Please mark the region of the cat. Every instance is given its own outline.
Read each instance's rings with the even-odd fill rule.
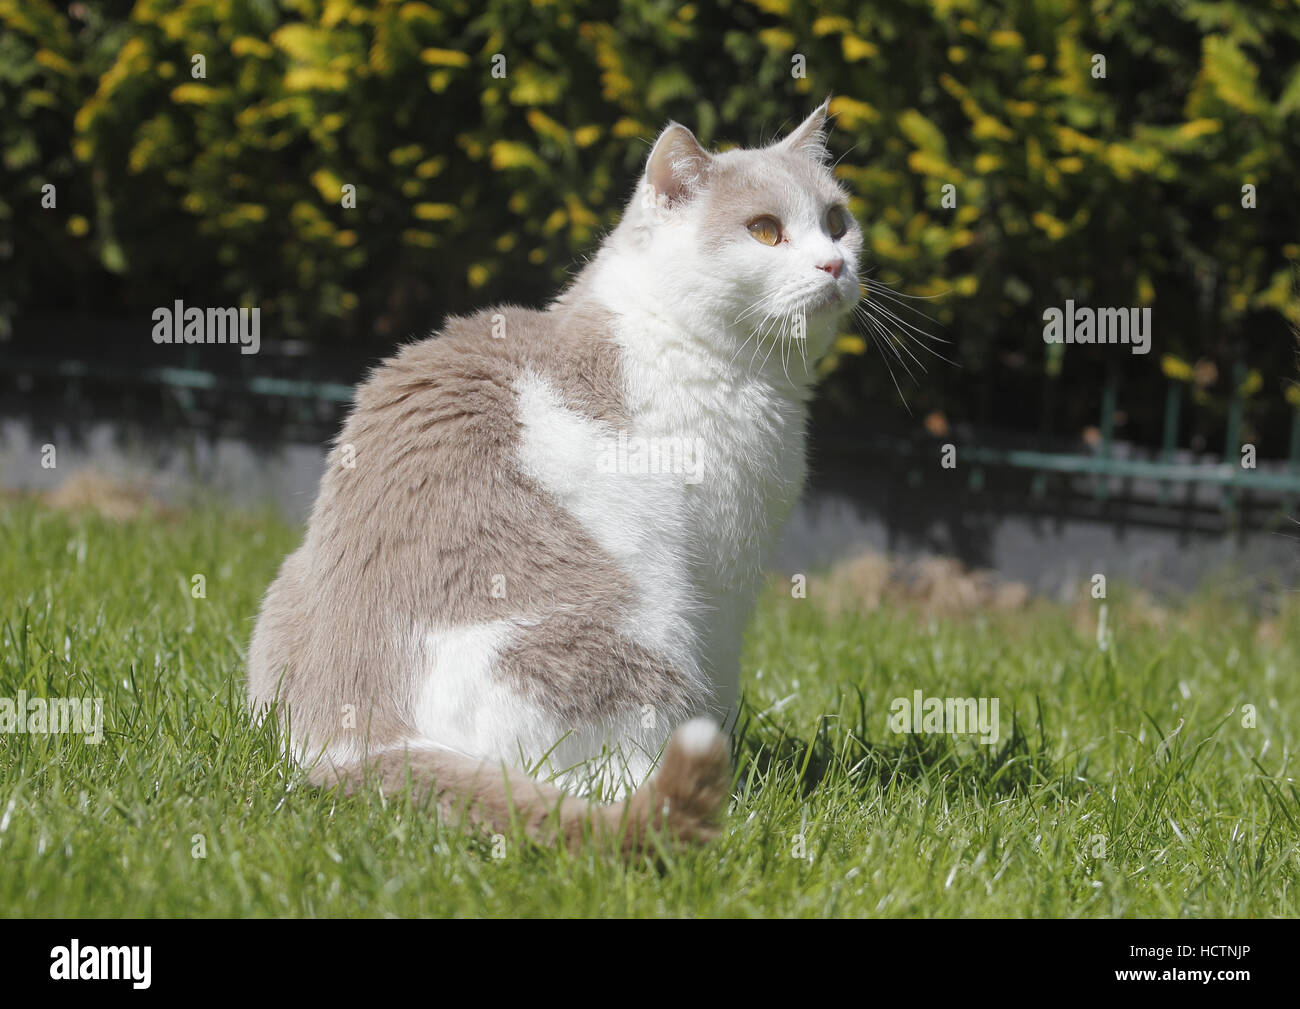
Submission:
[[[861,231],[829,166],[825,102],[785,138],[762,148],[708,153],[688,128],[671,122],[654,142],[634,197],[593,258],[544,311],[504,306],[447,321],[439,335],[407,345],[368,376],[330,453],[303,545],[287,558],[264,600],[249,650],[249,702],[256,713],[279,710],[291,749],[314,784],[428,789],[446,814],[458,810],[478,826],[502,831],[515,822],[540,841],[575,846],[596,835],[634,852],[664,832],[691,843],[717,834],[732,780],[727,729],[735,715],[742,634],[754,608],[766,556],[800,494],[805,474],[805,423],[820,360],[858,299]],[[610,804],[575,796],[598,766],[593,792],[628,796]]]

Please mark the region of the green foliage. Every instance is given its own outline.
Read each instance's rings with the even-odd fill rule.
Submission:
[[[1158,355],[1218,360],[1220,375],[1241,355],[1269,379],[1265,394],[1279,405],[1294,357],[1288,326],[1300,326],[1293,261],[1300,257],[1300,216],[1293,193],[1300,170],[1300,13],[1294,0],[1247,3],[1176,0],[1044,0],[993,5],[969,0],[900,0],[867,6],[849,1],[731,0],[718,5],[441,0],[291,0],[139,0],[124,14],[78,4],[78,20],[50,0],[0,0],[0,146],[0,254],[8,254],[0,317],[65,305],[70,296],[99,312],[134,313],[187,294],[262,306],[271,332],[321,341],[379,337],[384,343],[432,328],[442,315],[503,299],[538,303],[556,288],[618,215],[651,139],[670,117],[692,125],[705,143],[756,143],[790,126],[826,93],[835,94],[837,171],[853,191],[875,277],[927,302],[965,370],[941,370],[916,393],[919,405],[978,412],[968,388],[1019,368],[1038,377],[1046,364],[1041,312],[1051,304],[1154,305],[1157,355],[1127,362],[1072,347],[1065,373],[1092,379],[1102,366],[1124,370],[1156,416],[1161,399]],[[833,360],[842,392],[879,379],[880,367]],[[58,210],[40,209],[42,184],[58,186]],[[843,339],[839,357],[863,353],[865,340]],[[1259,209],[1242,208],[1242,186],[1255,185]],[[355,186],[356,210],[342,207],[343,185]],[[956,206],[943,207],[944,186],[955,186]],[[206,60],[206,77],[192,76],[196,54]]]

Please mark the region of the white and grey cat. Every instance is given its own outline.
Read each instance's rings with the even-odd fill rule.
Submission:
[[[392,789],[411,781],[480,824],[503,830],[513,816],[536,837],[576,844],[594,831],[634,850],[659,826],[694,841],[716,834],[730,783],[729,746],[716,725],[735,715],[742,634],[752,612],[766,556],[799,495],[804,478],[806,409],[820,358],[858,298],[861,233],[827,164],[825,104],[773,146],[711,154],[682,125],[670,124],[657,139],[622,221],[567,290],[543,311],[503,306],[449,321],[437,336],[407,346],[368,376],[331,453],[303,546],[287,559],[265,600],[249,650],[249,698],[255,712],[278,706],[294,752],[315,782],[355,787],[369,776]],[[632,796],[609,806],[574,797],[536,778],[551,776],[569,789],[601,758]]]

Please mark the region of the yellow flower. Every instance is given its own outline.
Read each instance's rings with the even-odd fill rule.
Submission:
[[[863,124],[877,121],[880,117],[879,112],[871,105],[865,102],[850,98],[843,94],[832,99],[829,108],[829,112],[838,119],[838,125],[851,130]]]
[[[820,37],[835,33],[843,34],[853,31],[853,23],[844,17],[834,16],[820,16],[814,22],[812,28],[813,34]]]
[[[780,28],[768,28],[758,32],[757,36],[760,42],[768,48],[775,51],[788,51],[794,48],[795,38],[791,32]]]
[[[173,102],[179,104],[196,104],[203,105],[212,104],[220,100],[220,92],[214,88],[194,82],[190,82],[179,85],[172,90],[170,97]]]
[[[875,57],[879,52],[878,47],[872,43],[852,35],[845,35],[842,40],[842,50],[846,62],[854,62]]]
[[[1163,354],[1161,358],[1161,369],[1165,376],[1178,381],[1190,381],[1193,377],[1193,369],[1190,364],[1171,354]]]
[[[532,149],[525,145],[514,141],[499,140],[492,143],[491,148],[491,161],[493,169],[500,171],[516,168],[526,167],[540,170],[545,166]]]
[[[1031,219],[1034,225],[1046,233],[1051,240],[1056,241],[1064,237],[1068,230],[1067,225],[1057,218],[1039,210],[1033,214]]]
[[[1198,118],[1183,124],[1177,129],[1176,134],[1181,140],[1193,140],[1205,135],[1219,132],[1223,126],[1220,120],[1211,118]]]
[[[423,49],[420,53],[420,59],[424,62],[431,65],[460,68],[470,66],[470,57],[464,53],[457,51],[430,47]]]
[[[341,199],[343,183],[341,179],[330,170],[323,168],[317,170],[310,175],[310,180],[324,201],[332,203],[337,202]]]
[[[413,209],[414,216],[420,220],[433,221],[441,221],[453,219],[457,214],[457,209],[454,205],[442,203],[418,203]]]

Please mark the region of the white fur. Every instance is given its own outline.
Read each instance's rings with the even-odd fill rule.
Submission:
[[[704,603],[687,613],[702,647],[697,660],[711,676],[723,716],[736,702],[741,636],[749,616],[767,550],[797,497],[804,466],[802,406],[786,399],[763,380],[722,372],[715,357],[680,339],[678,331],[658,318],[643,316],[621,318],[616,337],[623,348],[629,406],[635,431],[647,437],[700,438],[705,445],[707,465],[702,482],[685,489],[682,525],[677,528],[694,598]]]
[[[688,616],[691,610],[691,585],[684,555],[685,481],[675,474],[637,474],[599,471],[598,462],[604,446],[617,437],[617,430],[571,411],[547,382],[530,373],[517,383],[521,437],[518,458],[521,469],[549,491],[624,570],[638,590],[637,608],[622,621],[626,636],[675,664],[689,677],[698,670],[697,646]]]
[[[501,762],[555,777],[560,787],[591,789],[612,797],[621,796],[645,779],[658,755],[657,733],[643,731],[639,723],[628,717],[623,724],[564,725],[505,682],[493,669],[497,658],[527,621],[502,620],[425,632],[416,643],[423,685],[413,707],[417,736],[413,746],[448,750],[492,762]],[[579,766],[603,757],[607,758],[598,766],[590,769]],[[347,763],[327,753],[337,763]]]
[[[415,642],[417,661],[423,670],[423,685],[414,705],[414,723],[422,738],[457,751],[488,759],[517,760],[518,726],[538,726],[541,713],[516,693],[504,687],[493,673],[494,660],[508,643],[515,628],[511,621],[501,620],[446,629],[428,629]]]

